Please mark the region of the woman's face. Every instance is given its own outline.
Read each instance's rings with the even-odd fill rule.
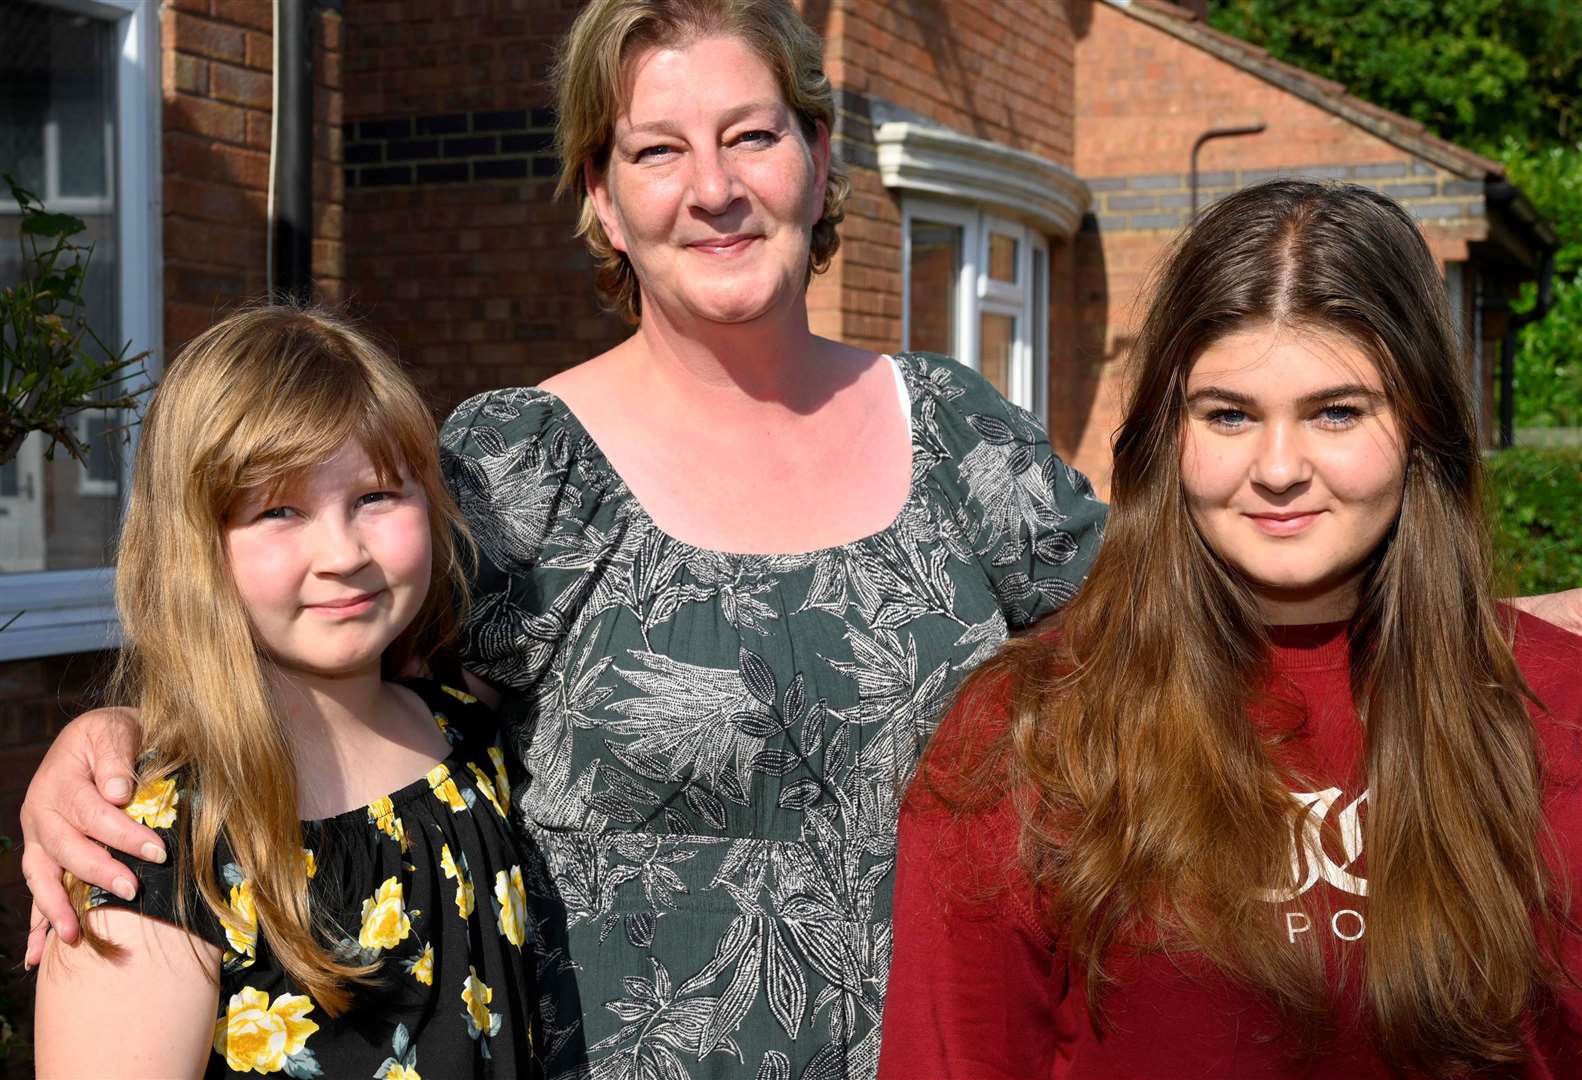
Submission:
[[[648,49],[626,64],[630,104],[616,122],[610,161],[602,176],[591,172],[588,179],[596,210],[612,245],[630,258],[640,284],[645,315],[658,308],[671,321],[747,322],[800,299],[804,290],[811,229],[822,214],[829,151],[827,131],[820,125],[811,146],[793,113],[782,98],[773,73],[745,44],[733,37],[705,37],[682,46]]]
[[[1356,607],[1358,584],[1368,559],[1396,519],[1402,500],[1405,455],[1401,436],[1374,362],[1348,338],[1332,332],[1263,323],[1220,339],[1200,355],[1189,373],[1181,463],[1182,484],[1192,517],[1208,545],[1250,584],[1268,622],[1280,625],[1348,619]]]

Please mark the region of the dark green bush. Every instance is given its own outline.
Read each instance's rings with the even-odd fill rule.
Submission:
[[[1489,484],[1495,551],[1502,590],[1517,595],[1544,593],[1582,586],[1582,448],[1547,449],[1515,448],[1496,452],[1489,460]]]

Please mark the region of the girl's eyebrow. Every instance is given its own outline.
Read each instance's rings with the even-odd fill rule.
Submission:
[[[1383,400],[1382,393],[1361,384],[1351,383],[1324,388],[1304,395],[1297,401],[1301,405],[1311,405],[1319,402],[1351,397],[1362,397],[1374,401]],[[1192,392],[1187,399],[1189,406],[1204,400],[1217,400],[1240,406],[1250,406],[1256,404],[1256,399],[1249,395],[1221,387],[1210,385]]]

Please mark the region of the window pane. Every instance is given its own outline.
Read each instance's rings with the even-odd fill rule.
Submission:
[[[1009,380],[1012,352],[1017,336],[1017,319],[1012,316],[985,311],[980,315],[980,358],[979,369],[981,374],[1004,395],[1010,396]]]
[[[1049,359],[1048,341],[1050,316],[1048,306],[1049,286],[1047,278],[1047,253],[1035,247],[1032,251],[1031,300],[1031,334],[1033,357],[1033,401],[1025,404],[1031,409],[1036,409],[1044,397],[1043,390],[1049,376]],[[1047,424],[1049,417],[1041,417]]]
[[[113,182],[115,48],[112,23],[25,0],[5,0],[0,11],[0,166],[10,171],[52,211],[71,213],[88,226],[74,241],[94,248],[84,288],[87,320],[101,339],[112,346],[121,341],[117,281],[117,211]],[[90,463],[86,469],[58,447],[48,461],[43,437],[30,436],[0,474],[0,572],[83,568],[105,565],[118,519],[123,429],[118,417],[80,417],[75,430],[90,442]],[[8,192],[0,192],[0,289],[19,281],[23,265],[19,241],[20,216]]]
[[[1018,258],[1019,242],[1017,238],[998,232],[989,232],[989,276],[991,280],[1015,285],[1018,279]]]
[[[961,227],[913,219],[910,228],[910,264],[908,268],[909,322],[908,349],[954,355],[957,350],[956,317],[958,290],[962,262],[963,234]]]

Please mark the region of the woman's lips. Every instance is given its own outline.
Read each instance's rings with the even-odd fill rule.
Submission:
[[[1295,536],[1307,530],[1319,517],[1322,511],[1310,511],[1306,512],[1252,513],[1246,515],[1258,529],[1268,535],[1279,537]]]
[[[701,253],[719,256],[729,256],[745,251],[758,236],[753,235],[736,234],[693,242],[687,246]]]

